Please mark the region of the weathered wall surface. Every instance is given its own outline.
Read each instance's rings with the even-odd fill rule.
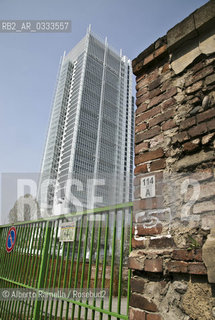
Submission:
[[[136,96],[135,157],[135,188],[133,240],[133,250],[129,259],[129,266],[133,271],[131,286],[132,290],[130,305],[130,319],[169,320],[215,319],[215,299],[213,283],[215,283],[215,232],[210,232],[215,226],[215,54],[215,1],[211,0],[183,21],[167,32],[165,36],[154,43],[133,60],[133,71],[136,76]]]

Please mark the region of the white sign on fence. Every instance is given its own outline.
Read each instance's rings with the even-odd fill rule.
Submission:
[[[60,237],[60,241],[68,242],[70,241],[74,241],[75,236],[75,232],[76,222],[64,222],[66,223],[62,223],[61,226]]]

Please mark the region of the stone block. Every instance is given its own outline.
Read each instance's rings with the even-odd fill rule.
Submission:
[[[210,212],[215,210],[215,202],[211,200],[212,201],[205,201],[200,203],[196,203],[193,208],[193,213],[196,214],[200,214],[206,212]]]
[[[174,47],[178,47],[183,40],[183,42],[188,39],[189,39],[195,35],[197,36],[194,19],[193,15],[190,15],[167,32],[167,47],[169,48]]]
[[[205,24],[207,24],[210,20],[214,20],[215,18],[215,3],[214,1],[210,1],[203,6],[197,10],[193,13],[194,17],[194,19],[195,25],[197,29],[203,28]]]
[[[208,235],[208,237],[202,249],[202,252],[203,260],[205,264],[207,269],[208,279],[209,283],[215,283],[215,229],[212,229],[210,235]]]
[[[187,168],[198,165],[203,163],[214,159],[214,152],[212,151],[206,152],[202,150],[199,153],[191,155],[188,155],[179,160],[175,165],[175,168],[177,171],[183,169],[183,168]]]

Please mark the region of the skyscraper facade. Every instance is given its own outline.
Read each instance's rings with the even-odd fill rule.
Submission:
[[[42,208],[47,203],[49,208],[60,208],[61,213],[72,211],[76,209],[84,209],[132,201],[133,166],[134,105],[132,95],[132,76],[131,61],[125,56],[117,52],[108,45],[107,40],[102,41],[88,29],[85,37],[67,54],[62,57],[59,70],[56,89],[45,148],[42,164],[39,188],[39,198]]]

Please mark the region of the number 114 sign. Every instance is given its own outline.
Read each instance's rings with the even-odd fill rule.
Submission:
[[[151,175],[141,179],[141,197],[142,199],[155,197],[155,175]]]

